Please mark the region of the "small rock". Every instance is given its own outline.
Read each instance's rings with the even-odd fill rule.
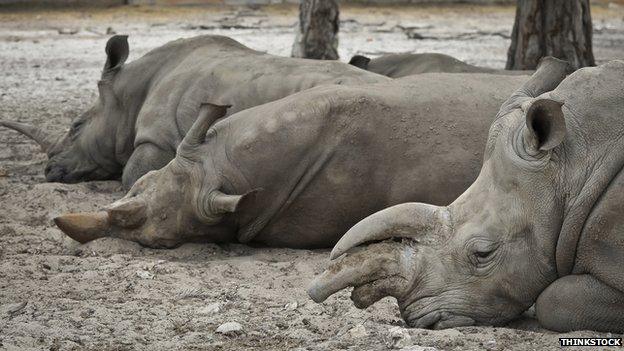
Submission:
[[[366,329],[363,324],[360,324],[356,326],[349,330],[349,333],[352,338],[364,338],[369,335]]]
[[[462,337],[463,333],[460,331],[456,329],[446,329],[444,330],[440,330],[436,331],[436,335],[443,338],[451,340],[457,338]]]
[[[242,330],[242,325],[237,322],[228,322],[221,324],[216,330],[216,332],[221,334],[228,335],[232,335],[240,333]]]
[[[12,316],[17,314],[26,307],[27,303],[27,301],[19,303],[17,303],[12,305],[7,309],[7,313]]]
[[[495,340],[489,340],[483,343],[483,347],[487,350],[494,350],[496,348],[497,344]]]
[[[74,28],[60,28],[62,29],[58,29],[58,33],[62,35],[72,35],[78,33],[78,29]]]
[[[106,32],[107,35],[111,35],[116,34],[116,31],[111,27],[107,27]]]
[[[0,169],[0,177],[8,177],[8,172],[4,169]]]
[[[433,347],[428,347],[416,345],[414,345],[412,346],[400,349],[399,351],[437,351],[439,350]]]
[[[292,301],[294,302],[287,303],[284,308],[288,310],[296,310],[298,307],[298,303],[296,301]]]
[[[398,349],[405,348],[412,345],[411,337],[409,333],[405,328],[398,327],[394,327],[389,330],[386,340],[386,345],[390,348]]]
[[[207,315],[215,314],[219,313],[221,309],[220,303],[216,302],[217,303],[212,303],[206,306],[199,309],[197,313]]]
[[[143,270],[138,270],[136,273],[136,274],[139,278],[146,279],[154,279],[155,275],[147,271]]]

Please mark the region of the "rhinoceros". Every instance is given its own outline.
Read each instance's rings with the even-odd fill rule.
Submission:
[[[209,35],[177,40],[155,49],[135,61],[125,64],[129,51],[127,36],[116,35],[110,38],[105,49],[107,57],[98,87],[99,97],[93,107],[74,120],[67,134],[61,138],[43,133],[39,128],[15,122],[0,121],[0,125],[18,130],[37,141],[49,157],[45,172],[47,181],[68,183],[91,180],[115,179],[122,175],[123,184],[128,188],[141,176],[150,170],[161,168],[173,158],[177,146],[197,115],[199,104],[204,101],[232,105],[229,114],[254,106],[279,99],[299,91],[323,84],[360,84],[389,81],[387,77],[364,71],[341,62],[298,59],[273,56],[250,49],[228,37]]]
[[[407,53],[401,53],[397,54],[387,54],[377,58],[371,59],[365,56],[359,55],[354,55],[348,63],[365,70],[393,78],[398,78],[416,74],[439,72],[444,73],[488,73],[506,75],[530,75],[532,71],[494,69],[472,65],[459,60],[451,56],[439,53],[421,53],[417,54]]]
[[[490,75],[420,75],[415,79],[360,86],[323,86],[295,94],[280,100],[239,112],[211,126],[212,116],[225,114],[225,107],[207,104],[177,150],[177,156],[165,168],[150,172],[136,182],[125,197],[100,212],[64,215],[55,219],[57,225],[72,238],[83,243],[105,235],[132,240],[149,247],[171,247],[189,241],[258,243],[271,246],[302,248],[328,247],[337,241],[347,228],[368,215],[387,206],[415,199],[440,204],[447,203],[464,190],[477,175],[482,159],[482,144],[493,115],[505,98],[525,81],[526,77],[505,77]],[[407,181],[418,178],[415,185]]]
[[[349,230],[336,245],[331,254],[332,260],[342,256],[312,282],[307,293],[317,302],[348,286],[354,287],[351,297],[357,307],[364,308],[387,295],[395,297],[405,320],[409,326],[440,328],[477,324],[504,324],[534,304],[538,321],[546,328],[559,331],[586,329],[624,333],[624,141],[624,61],[613,61],[602,66],[581,69],[566,77],[566,63],[552,59],[545,61],[527,83],[505,102],[489,131],[483,166],[476,181],[449,206],[442,207],[421,203],[406,203],[387,208],[364,219]],[[416,177],[409,183],[418,186],[420,180]],[[355,247],[367,242],[376,242],[366,247]],[[401,242],[385,240],[392,237],[401,238]]]

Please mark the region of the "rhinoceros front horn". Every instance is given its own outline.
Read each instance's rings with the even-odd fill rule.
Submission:
[[[414,264],[410,247],[394,242],[383,242],[373,244],[357,252],[349,252],[340,260],[333,261],[325,272],[316,278],[308,288],[308,295],[316,302],[321,302],[334,293],[347,287],[353,286],[352,298],[357,307],[364,308],[386,296],[398,297],[402,294],[418,268]],[[446,236],[450,231],[450,215],[447,208],[420,203],[404,203],[383,210],[369,216],[352,227],[334,247],[330,258],[334,260],[358,245],[373,241],[380,241],[394,237],[407,237],[418,241],[435,240],[432,236]]]
[[[443,235],[449,231],[450,221],[448,210],[446,207],[442,207],[420,203],[405,203],[390,207],[375,213],[355,224],[338,242],[334,247],[330,255],[330,259],[336,259],[350,249],[366,242],[376,241],[380,241],[394,237],[424,238],[433,233],[436,235]]]
[[[0,125],[17,131],[23,134],[32,139],[39,144],[41,148],[44,153],[49,154],[57,139],[54,135],[48,133],[37,127],[22,123],[10,121],[0,121]]]
[[[101,212],[89,213],[77,213],[64,215],[54,218],[55,224],[67,235],[73,239],[83,244],[96,239],[109,236],[110,224],[110,217],[107,211],[99,211]]]

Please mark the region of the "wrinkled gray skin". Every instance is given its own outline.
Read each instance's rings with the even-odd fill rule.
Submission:
[[[107,58],[98,87],[100,96],[92,108],[77,118],[66,135],[60,138],[44,134],[36,128],[13,122],[0,121],[0,125],[19,130],[39,142],[50,158],[45,171],[47,181],[69,183],[92,180],[114,179],[122,175],[123,184],[128,188],[141,176],[151,170],[161,168],[174,157],[176,148],[197,116],[200,103],[206,101],[231,106],[227,115],[255,106],[322,84],[361,84],[388,81],[386,77],[363,71],[341,62],[286,58],[269,55],[248,48],[232,39],[223,36],[205,35],[192,38],[176,40],[151,51],[141,58],[125,65],[129,48],[126,36],[113,36],[106,45]]]
[[[393,78],[398,78],[416,74],[439,72],[442,73],[488,73],[506,75],[530,75],[533,71],[516,71],[490,68],[477,66],[466,63],[448,55],[437,53],[422,53],[418,54],[404,53],[398,54],[389,54],[373,59],[360,55],[353,56],[349,63],[350,64],[365,70],[387,76]]]
[[[362,243],[400,237],[402,242],[383,241],[347,254],[342,260],[336,261],[312,283],[308,293],[317,302],[346,287],[353,286],[352,299],[358,307],[365,308],[386,295],[396,297],[403,317],[410,326],[440,328],[477,324],[503,324],[515,317],[535,303],[538,321],[546,328],[562,331],[587,329],[623,333],[624,325],[624,167],[624,61],[614,61],[599,67],[578,70],[565,79],[565,62],[547,58],[524,87],[516,92],[504,105],[490,129],[482,169],[476,181],[447,208],[419,203],[405,203],[375,213],[350,229],[335,247],[331,255],[334,259]],[[409,183],[417,186],[419,179],[414,177]]]
[[[150,247],[172,247],[187,241],[260,243],[271,246],[302,248],[328,247],[334,244],[348,228],[364,217],[385,207],[414,199],[444,205],[461,193],[476,177],[481,165],[483,144],[492,117],[509,94],[522,85],[527,77],[502,77],[491,75],[431,74],[368,86],[327,86],[314,88],[273,102],[242,111],[218,122],[209,129],[210,121],[206,116],[225,113],[225,108],[208,104],[179,147],[176,158],[160,170],[150,172],[138,180],[126,196],[103,211],[89,214],[70,214],[56,218],[56,224],[68,235],[81,242],[109,235],[135,241]]]

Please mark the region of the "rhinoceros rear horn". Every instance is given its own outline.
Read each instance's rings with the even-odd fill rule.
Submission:
[[[226,115],[227,109],[231,107],[231,105],[218,105],[210,103],[204,103],[200,105],[198,117],[189,130],[183,140],[178,149],[178,153],[181,154],[187,153],[191,151],[196,147],[202,144],[205,140],[206,134],[213,123],[218,119]]]
[[[83,213],[67,214],[54,218],[55,224],[67,235],[73,239],[81,243],[85,243],[103,237],[109,236],[110,225],[109,214],[104,211],[91,213]]]
[[[545,57],[540,60],[536,71],[522,87],[520,91],[531,98],[536,97],[544,93],[555,89],[566,76],[570,69],[570,64],[566,61],[551,57]]]
[[[143,224],[147,218],[147,205],[145,201],[134,198],[130,198],[129,200],[123,199],[112,204],[107,210],[111,223],[123,228],[134,228]]]
[[[0,125],[17,131],[23,134],[32,139],[39,144],[41,148],[44,153],[49,154],[56,141],[57,138],[51,134],[46,132],[41,129],[37,127],[22,123],[9,121],[0,121]]]
[[[411,250],[408,246],[395,242],[383,242],[374,244],[355,252],[351,252],[339,260],[331,262],[329,266],[322,274],[315,278],[309,286],[307,292],[311,299],[319,304],[335,293],[348,287],[354,287],[351,297],[357,308],[366,308],[387,295],[398,298],[403,295],[416,271],[416,264],[409,259],[412,255],[404,250]]]

